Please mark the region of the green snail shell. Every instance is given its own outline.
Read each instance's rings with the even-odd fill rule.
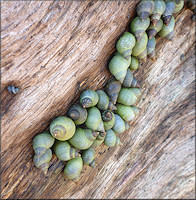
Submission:
[[[105,132],[104,127],[103,120],[102,122],[101,114],[98,108],[94,107],[90,108],[87,109],[88,114],[87,119],[85,123],[86,127],[92,130],[103,132]]]
[[[152,0],[142,0],[137,6],[137,14],[141,20],[142,21],[143,21],[148,17],[151,15],[154,10],[154,1]]]
[[[133,33],[136,38],[137,42],[141,41],[141,39],[148,27],[149,27],[150,23],[150,19],[149,17],[142,22],[139,17],[135,17],[131,22],[130,27],[131,32]]]
[[[126,121],[125,123],[125,130],[127,130],[131,127],[130,126]]]
[[[115,121],[115,116],[113,112],[108,110],[106,112],[105,110],[102,114],[102,118],[104,125],[104,129],[107,130],[111,129],[114,125]]]
[[[111,129],[110,129],[106,131],[106,138],[105,136],[104,144],[109,147],[113,147],[118,145],[122,145],[122,144],[118,136],[116,136],[115,132]]]
[[[154,61],[156,60],[155,55],[156,55],[155,48],[156,44],[156,40],[155,37],[151,37],[153,38],[148,40],[147,49],[147,53],[148,57]]]
[[[141,96],[141,90],[138,88],[121,88],[117,101],[117,102],[127,106],[134,105],[136,102],[139,96]]]
[[[151,38],[152,40],[152,37],[156,36],[157,33],[161,30],[163,26],[163,22],[161,18],[156,24],[157,25],[153,26],[152,23],[147,30],[147,32],[150,40]]]
[[[118,114],[115,114],[115,123],[112,129],[115,133],[119,134],[123,133],[126,129],[125,122]]]
[[[68,112],[68,116],[73,120],[76,125],[80,125],[84,123],[86,121],[87,117],[87,110],[84,108],[79,104],[76,103],[74,104],[69,108]]]
[[[134,87],[138,87],[139,88],[140,87],[137,80],[133,75],[130,69],[128,67],[127,72],[127,73],[124,80],[122,84],[124,87],[129,87],[127,88]]]
[[[125,32],[120,38],[117,43],[116,46],[117,51],[126,59],[127,59],[131,56],[132,52],[132,49],[135,45],[136,41],[134,35],[128,32]]]
[[[162,37],[164,37],[170,40],[172,40],[174,36],[174,34],[175,20],[173,16],[172,16],[171,20],[168,26],[167,26],[164,24],[161,30],[158,34]]]
[[[47,150],[48,149],[52,147],[54,143],[55,140],[48,131],[45,132],[35,136],[33,140],[33,148],[37,157],[41,157]]]
[[[80,178],[81,173],[83,166],[83,161],[81,157],[78,157],[74,158],[68,161],[64,169],[64,174],[67,178],[73,180],[71,181],[77,182]]]
[[[105,91],[107,94],[110,100],[113,104],[117,104],[116,103],[118,96],[119,93],[121,88],[121,84],[119,80],[118,82],[115,78],[111,78],[113,79],[109,79],[111,80],[106,84]]]
[[[146,32],[145,32],[140,41],[141,42],[136,42],[136,44],[133,49],[132,54],[133,56],[138,57],[146,48],[148,40],[148,36],[147,36]]]
[[[96,91],[99,97],[99,100],[97,106],[100,110],[116,110],[116,107],[114,105],[109,99],[108,95],[102,90],[98,90]]]
[[[137,58],[143,62],[146,62],[147,60],[147,48],[145,48],[143,52],[138,55]]]
[[[157,23],[160,19],[163,13],[165,12],[166,6],[165,2],[162,0],[154,0],[155,6],[154,10],[151,16],[150,17],[152,25],[152,26],[156,26]]]
[[[179,12],[183,7],[184,5],[184,0],[176,0],[174,1],[175,5],[175,9],[174,13],[175,13]]]
[[[171,17],[172,19],[172,14],[174,13],[175,9],[175,5],[174,0],[165,0],[166,8],[162,16],[163,22],[167,27],[170,23]]]
[[[127,68],[130,66],[131,61],[131,57],[127,58],[129,59],[127,60],[122,56],[118,53],[116,53],[116,54],[110,61],[109,65],[109,69],[111,73],[116,79],[122,83],[126,75]]]
[[[33,159],[33,161],[36,167],[41,169],[41,170],[46,176],[49,167],[49,163],[52,157],[52,153],[51,149],[47,149],[45,153],[40,157],[37,157],[36,153]]]
[[[69,140],[69,143],[75,147],[76,148],[82,150],[88,149],[93,143],[93,142],[96,138],[98,136],[99,132],[91,131],[93,130],[87,129],[77,128],[75,133],[73,137]]]
[[[83,108],[87,108],[95,106],[98,102],[99,100],[98,94],[94,91],[92,90],[86,90],[82,92],[80,96],[80,102],[83,107]]]
[[[89,149],[83,151],[82,153],[82,157],[84,164],[89,166],[93,168],[95,168],[95,152],[94,148],[90,147]]]
[[[63,141],[68,140],[74,135],[75,131],[76,128],[74,123],[70,118],[62,116],[55,118],[50,125],[50,132],[52,136],[58,140],[59,140]]]
[[[56,143],[55,141],[54,150],[54,151],[56,155],[60,160],[67,161],[73,158],[81,156],[76,150],[76,149],[71,147],[69,143],[66,141],[57,141]]]
[[[135,106],[128,106],[120,104],[117,105],[117,110],[114,112],[116,113],[124,120],[127,122],[128,122],[135,118],[139,113],[139,109]]]
[[[101,145],[104,141],[106,134],[106,132],[100,132],[96,139],[94,141],[92,145],[90,146],[94,148]]]
[[[131,56],[131,63],[129,67],[131,70],[137,70],[140,64],[137,58],[133,56]]]

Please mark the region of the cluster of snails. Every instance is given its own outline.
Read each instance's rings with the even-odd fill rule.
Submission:
[[[109,70],[113,76],[106,85],[103,90],[94,91],[89,89],[82,92],[78,100],[68,109],[67,116],[60,116],[56,118],[51,122],[49,130],[36,136],[33,140],[33,148],[35,152],[34,161],[35,166],[39,168],[46,174],[49,167],[49,162],[52,157],[52,152],[51,147],[53,146],[54,152],[59,160],[67,161],[64,170],[64,175],[75,182],[79,180],[82,169],[84,164],[94,168],[96,164],[95,161],[95,149],[103,143],[110,148],[122,144],[118,135],[130,128],[129,122],[135,118],[139,113],[140,109],[134,105],[140,97],[142,92],[136,78],[133,75],[132,70],[137,70],[141,62],[145,62],[147,57],[155,61],[155,48],[156,42],[155,37],[157,33],[161,36],[171,40],[174,35],[174,30],[175,20],[172,14],[177,12],[183,8],[184,1],[180,0],[141,0],[137,7],[137,15],[131,22],[130,27],[131,33],[125,32],[117,42],[116,47],[117,51],[108,64]]]

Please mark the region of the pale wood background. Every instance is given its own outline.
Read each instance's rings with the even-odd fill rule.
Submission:
[[[138,1],[62,1],[58,2],[46,1],[1,1],[1,33],[2,41],[1,54],[2,58],[1,79],[1,198],[13,198],[119,198],[195,198],[195,192],[195,56],[195,23],[191,20],[192,12],[185,7],[182,11],[176,14],[176,35],[173,42],[161,38],[157,38],[157,62],[148,61],[135,74],[144,89],[143,95],[137,105],[142,108],[140,115],[132,122],[130,130],[120,135],[123,145],[119,147],[107,148],[103,145],[97,149],[96,169],[84,167],[82,177],[78,185],[67,179],[63,178],[62,170],[64,166],[63,162],[59,161],[53,156],[47,178],[33,165],[32,159],[34,154],[32,147],[32,140],[35,135],[47,130],[53,118],[65,114],[68,108],[78,97],[85,88],[95,89],[102,88],[111,76],[107,68],[108,61],[115,50],[116,41],[128,28],[131,20],[135,14],[135,9]],[[12,82],[22,90],[16,96],[9,94],[6,88]]]

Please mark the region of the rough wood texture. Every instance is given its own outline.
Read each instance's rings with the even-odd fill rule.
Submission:
[[[96,198],[195,198],[195,163],[194,159],[195,151],[195,106],[195,58],[194,54],[195,38],[194,22],[190,20],[193,13],[185,7],[181,12],[176,15],[176,35],[173,42],[158,37],[157,44],[157,61],[153,64],[150,60],[138,70],[135,75],[144,89],[143,95],[137,105],[142,108],[141,114],[131,123],[131,129],[120,135],[123,146],[109,149],[103,145],[97,149],[97,167],[93,170],[88,167],[84,167],[82,177],[78,185],[63,177],[62,169],[65,163],[58,161],[54,155],[46,178],[33,164],[32,159],[33,155],[32,140],[35,135],[47,129],[53,118],[65,114],[68,108],[84,89],[89,88],[93,89],[102,88],[111,76],[107,68],[107,63],[115,49],[116,40],[128,29],[129,24],[135,13],[135,7],[139,1],[62,1],[58,2],[46,1],[3,1],[1,5],[2,45],[1,51],[2,55],[1,105],[1,165],[1,198],[13,198]],[[6,88],[12,82],[22,90],[16,96],[9,94]],[[181,61],[182,55],[185,54],[185,60]]]

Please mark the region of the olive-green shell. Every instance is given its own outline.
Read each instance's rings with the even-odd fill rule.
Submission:
[[[155,51],[156,41],[155,37],[151,37],[153,38],[148,40],[147,49],[147,53],[150,58],[153,58],[151,57],[155,56]]]
[[[120,81],[117,81],[114,77],[106,84],[105,91],[107,94],[110,100],[113,104],[117,104],[116,103],[120,89],[121,89],[121,85]]]
[[[149,17],[142,22],[139,17],[135,17],[131,22],[130,27],[131,32],[133,33],[137,40],[138,41],[140,41],[145,32],[149,26],[150,24],[150,19]]]
[[[175,5],[174,0],[165,0],[166,7],[165,11],[162,16],[163,22],[166,26],[167,25],[169,24],[173,13],[174,13],[175,9]]]
[[[133,87],[139,87],[137,80],[133,75],[130,69],[128,67],[127,72],[127,73],[124,80],[122,84],[123,86],[128,88]]]
[[[147,58],[147,48],[145,48],[143,52],[140,53],[137,57],[138,59],[144,62],[146,62]]]
[[[41,169],[46,176],[49,167],[49,163],[52,157],[52,153],[51,149],[47,149],[45,153],[40,157],[37,157],[36,153],[33,159],[33,161],[36,167]]]
[[[46,151],[48,149],[52,147],[54,143],[55,140],[48,131],[45,132],[35,136],[33,140],[33,148],[37,157],[41,157]]]
[[[86,121],[87,115],[87,110],[84,108],[79,104],[76,103],[74,104],[69,108],[68,112],[68,116],[73,120],[76,125],[80,125],[84,123]]]
[[[174,1],[175,5],[175,9],[174,13],[175,13],[179,12],[183,7],[184,5],[184,0],[176,0]]]
[[[125,121],[117,114],[115,114],[115,123],[112,129],[115,133],[119,134],[124,132],[126,130]]]
[[[147,37],[146,31],[143,36],[140,41],[141,42],[136,42],[136,44],[133,49],[132,51],[132,55],[136,57],[140,55],[146,48],[148,40],[148,35]]]
[[[154,10],[151,16],[150,17],[152,24],[156,25],[156,24],[160,19],[162,14],[165,12],[166,6],[165,2],[162,0],[154,0],[155,5]]]
[[[136,9],[137,14],[140,18],[143,22],[147,17],[149,17],[151,15],[154,10],[154,1],[152,0],[141,0],[139,4],[137,6],[137,11]]]
[[[99,100],[97,105],[96,106],[101,110],[116,110],[116,108],[112,102],[108,100],[110,99],[109,98],[107,94],[102,90],[98,90],[96,91],[99,97]]]
[[[118,136],[116,136],[115,132],[111,129],[110,129],[106,131],[106,136],[104,142],[105,145],[109,147],[113,147],[119,145],[121,145],[122,144]]]
[[[94,148],[101,145],[104,141],[106,134],[106,132],[100,132],[96,139],[94,141],[91,147],[95,147]]]
[[[81,156],[80,155],[76,150],[76,149],[71,147],[69,143],[66,141],[56,141],[54,147],[54,151],[56,155],[60,160],[67,161],[73,158]]]
[[[95,106],[98,102],[99,98],[97,93],[95,91],[91,90],[86,90],[82,92],[80,96],[80,102],[83,107],[87,108]]]
[[[129,59],[127,60],[122,56],[118,53],[116,53],[116,54],[111,60],[109,64],[109,69],[111,73],[116,79],[122,83],[126,75],[127,68],[128,68],[131,62],[131,57],[127,58]]]
[[[50,127],[50,132],[52,136],[58,140],[63,141],[70,139],[74,134],[75,132],[76,127],[74,123],[70,118],[62,116],[56,118],[51,122]]]
[[[111,129],[114,125],[115,121],[115,116],[113,112],[111,112],[112,116],[110,121],[104,121],[103,116],[103,115],[102,113],[102,117],[104,125],[104,129],[107,130]]]
[[[161,30],[158,34],[162,37],[166,37],[174,30],[175,24],[175,20],[173,16],[172,16],[171,20],[168,26],[167,26],[164,24]]]
[[[130,56],[132,52],[132,49],[135,45],[136,41],[134,35],[128,32],[125,32],[120,38],[117,43],[116,46],[117,51],[125,58],[128,59]]]
[[[90,147],[89,149],[83,151],[82,153],[82,157],[84,164],[89,166],[93,168],[95,168],[95,152],[94,148]]]
[[[163,22],[161,18],[156,24],[157,25],[153,26],[152,23],[147,30],[147,31],[149,38],[150,39],[156,35],[162,28],[163,26]]]
[[[69,179],[74,180],[72,181],[77,182],[79,180],[80,176],[83,166],[83,161],[81,157],[78,157],[74,158],[68,161],[64,169],[64,175]]]
[[[138,98],[141,95],[141,90],[139,88],[135,88],[136,89],[138,90],[136,90],[134,90],[134,88],[125,88],[121,88],[117,101],[117,102],[122,104],[125,105],[129,105],[127,106],[133,105],[135,104]],[[135,91],[136,91],[140,92],[140,94],[138,97],[135,93]]]
[[[135,118],[135,116],[139,113],[139,109],[137,107],[133,106],[127,106],[120,104],[117,105],[117,110],[114,112],[116,113],[124,120],[127,122],[128,122]]]
[[[69,143],[76,148],[82,150],[88,149],[93,143],[93,142],[96,138],[98,136],[98,132],[93,131],[89,129],[87,129],[77,128],[75,133],[73,137],[69,140]]]
[[[133,56],[131,56],[131,63],[129,67],[131,70],[137,70],[139,66],[139,62],[137,58]]]

